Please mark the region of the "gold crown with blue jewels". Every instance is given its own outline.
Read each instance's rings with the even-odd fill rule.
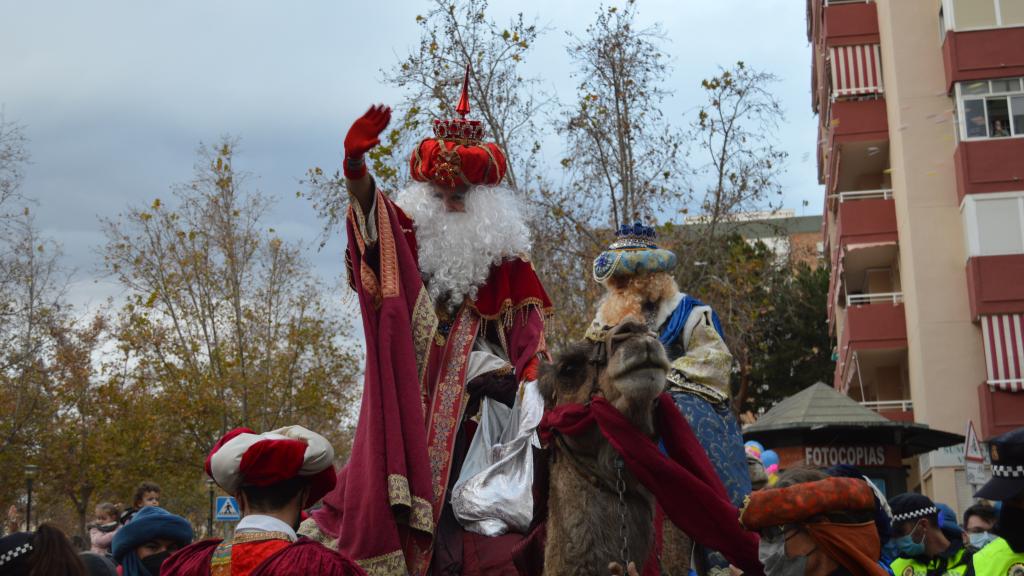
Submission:
[[[668,272],[676,268],[677,256],[669,250],[659,247],[656,241],[657,237],[655,228],[637,222],[631,225],[623,224],[616,232],[616,238],[593,262],[593,276],[596,281],[603,283],[613,276],[629,276],[659,272]]]

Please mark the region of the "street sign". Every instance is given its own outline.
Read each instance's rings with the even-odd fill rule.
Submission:
[[[983,463],[985,459],[982,446],[976,434],[973,422],[969,420],[965,437],[964,454],[965,461],[971,461]]]
[[[226,496],[218,496],[216,504],[216,514],[215,519],[218,521],[238,521],[241,517],[237,502],[234,497]]]
[[[989,477],[985,469],[985,455],[981,443],[978,438],[972,421],[968,421],[967,430],[965,435],[964,454],[964,462],[966,478],[968,484],[974,487],[979,487],[987,482]]]

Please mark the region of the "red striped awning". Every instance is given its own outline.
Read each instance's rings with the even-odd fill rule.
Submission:
[[[981,320],[987,368],[987,382],[991,388],[1012,392],[1024,392],[1024,338],[1022,313],[1001,315],[982,316]]]
[[[830,48],[830,66],[832,78],[833,97],[875,94],[879,94],[883,92],[880,52],[878,44],[839,46]]]

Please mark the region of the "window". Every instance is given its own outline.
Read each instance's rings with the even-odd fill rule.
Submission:
[[[963,82],[956,85],[960,134],[962,138],[970,139],[1024,136],[1024,89],[1021,78],[1001,79]]]
[[[1000,12],[1002,24],[1006,26],[1017,25],[1024,25],[1024,0],[1001,0]]]
[[[947,19],[944,25],[953,29],[965,30],[1009,26],[1019,26],[1024,25],[1024,0],[945,0],[943,7],[943,14]]]
[[[997,26],[995,6],[994,0],[953,0],[956,29],[992,27]]]
[[[969,256],[981,256],[1015,254],[1024,254],[1024,192],[1010,193],[972,194],[965,197],[962,212]]]

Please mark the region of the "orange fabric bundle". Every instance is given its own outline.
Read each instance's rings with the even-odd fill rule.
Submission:
[[[811,536],[822,549],[825,554],[854,574],[884,576],[888,573],[878,564],[881,547],[877,531],[873,520],[858,524],[844,524],[828,522],[812,522],[804,525]]]
[[[865,479],[835,477],[817,481],[798,484],[789,487],[757,491],[751,494],[741,513],[740,522],[747,530],[759,530],[766,527],[800,522],[827,512],[842,511],[873,510],[874,506],[873,492]]]

